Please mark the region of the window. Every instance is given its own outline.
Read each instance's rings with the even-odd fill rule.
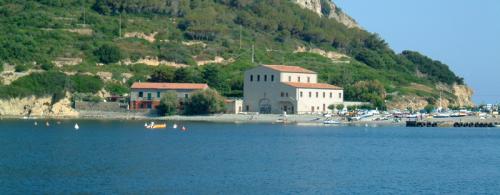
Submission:
[[[307,77],[307,82],[310,83],[310,77]]]
[[[248,113],[249,109],[249,106],[247,104],[246,106],[246,110]]]
[[[267,82],[267,75],[264,75],[264,82]]]
[[[330,92],[330,98],[333,98],[333,94],[334,93]]]
[[[309,92],[309,96],[311,99],[312,95],[312,92]]]
[[[323,93],[323,98],[327,97],[326,96],[326,93],[324,91]]]
[[[298,82],[301,82],[301,79],[299,75],[297,78]]]
[[[257,82],[261,81],[260,80],[260,75],[257,75]]]
[[[288,92],[285,93],[286,97],[289,97]]]
[[[284,97],[284,92],[281,92],[281,97]]]
[[[288,77],[288,82],[291,82],[291,76]]]
[[[301,90],[300,95],[300,97],[303,97],[303,92]]]
[[[274,82],[274,75],[271,75],[271,82]]]
[[[161,95],[160,91],[157,91],[157,98],[160,98],[161,96]]]
[[[250,81],[253,82],[253,75],[250,75]]]
[[[189,98],[189,94],[185,94],[185,98],[188,99]]]
[[[150,100],[152,99],[152,94],[150,93],[147,94],[147,99]]]
[[[138,94],[138,97],[143,97],[143,92],[141,90]]]
[[[316,92],[316,98],[319,98],[319,92]],[[318,109],[319,109],[319,108],[318,107]]]
[[[342,93],[339,93],[339,97],[341,100],[342,96]]]

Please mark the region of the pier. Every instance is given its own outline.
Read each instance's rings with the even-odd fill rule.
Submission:
[[[493,128],[499,126],[499,123],[495,122],[477,122],[479,121],[473,122],[465,122],[459,121],[461,122],[443,121],[440,122],[436,121],[406,121],[406,127],[444,127],[465,128]]]

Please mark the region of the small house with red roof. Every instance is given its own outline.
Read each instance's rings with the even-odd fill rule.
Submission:
[[[155,109],[159,105],[162,98],[167,92],[171,91],[176,93],[180,103],[182,109],[184,103],[194,92],[207,89],[210,87],[206,84],[198,83],[162,83],[140,82],[136,82],[131,86],[130,103],[130,110],[146,110]]]
[[[275,65],[263,65],[246,71],[244,77],[244,112],[256,112],[264,114],[277,114],[285,112],[292,114],[301,114],[324,113],[330,112],[327,106],[334,105],[343,104],[343,89],[336,86],[324,83],[318,83],[317,73],[313,71],[297,66]]]

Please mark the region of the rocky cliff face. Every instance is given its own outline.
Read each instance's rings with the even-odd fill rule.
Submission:
[[[453,88],[453,93],[457,98],[456,102],[454,102],[456,106],[457,105],[462,107],[467,106],[473,106],[474,104],[472,101],[473,90],[467,86],[465,85],[454,85]]]
[[[346,14],[340,10],[341,9],[330,0],[291,0],[295,3],[299,5],[304,8],[311,10],[317,13],[318,15],[327,17],[332,18],[345,25],[350,28],[360,28],[356,21]],[[321,11],[323,10],[329,10],[327,11]]]
[[[450,86],[446,85],[437,86],[439,89],[453,94],[456,98],[452,100],[449,100],[445,98],[436,100],[443,108],[447,108],[451,105],[461,107],[461,108],[475,106],[472,100],[473,90],[465,85],[454,85]],[[429,103],[425,97],[411,96],[396,96],[392,101],[388,102],[388,109],[398,109],[403,110],[408,108],[412,108],[414,110],[421,110],[425,108]]]
[[[6,100],[0,99],[0,116],[20,116],[43,117],[76,117],[80,114],[72,108],[70,100],[68,98],[60,100],[60,101],[52,105],[51,103],[52,99],[51,97],[40,98],[32,97],[26,98],[15,98]]]

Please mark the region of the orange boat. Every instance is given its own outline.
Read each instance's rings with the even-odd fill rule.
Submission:
[[[164,122],[164,124],[156,124],[151,127],[151,129],[160,129],[167,128],[167,126]]]
[[[152,124],[146,126],[147,129],[162,129],[167,128],[167,124],[166,123],[160,124],[156,124],[152,123]]]

